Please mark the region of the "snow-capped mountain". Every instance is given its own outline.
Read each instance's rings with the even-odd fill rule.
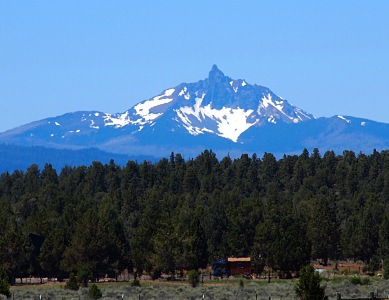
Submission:
[[[124,113],[115,115],[107,114],[102,115],[103,125],[118,128],[130,125],[136,125],[139,132],[146,126],[153,126],[160,122],[167,122],[166,117],[174,121],[171,125],[173,129],[177,127],[183,127],[192,135],[199,135],[205,132],[212,133],[237,143],[240,135],[252,126],[262,126],[266,123],[278,123],[276,122],[296,123],[314,118],[311,114],[304,112],[273,93],[265,87],[249,84],[244,80],[234,80],[226,76],[214,64],[207,79],[195,83],[181,84],[175,88],[167,89],[161,94],[149,100],[143,101]],[[166,111],[171,113],[166,115]]]
[[[168,154],[172,151],[192,155],[197,155],[206,148],[221,151],[221,154],[249,152],[298,153],[305,148],[318,148],[322,151],[352,149],[358,151],[370,151],[374,148],[384,149],[389,147],[389,125],[368,120],[341,116],[317,119],[311,114],[300,109],[275,94],[268,88],[247,82],[241,79],[235,80],[225,75],[214,65],[206,79],[193,83],[182,83],[178,86],[166,89],[161,94],[137,104],[123,113],[110,113],[95,111],[69,113],[64,115],[35,122],[4,132],[0,134],[0,143],[23,145],[35,145],[58,148],[80,148],[95,147],[110,152],[138,155],[148,154],[160,157]]]
[[[267,88],[256,85],[252,85],[243,80],[234,80],[224,75],[214,64],[207,78],[196,83],[183,83],[176,87],[165,90],[159,95],[139,103],[123,113],[79,112],[45,120],[34,124],[35,129],[40,128],[39,138],[45,140],[72,139],[77,141],[77,136],[101,131],[110,128],[118,130],[125,128],[134,134],[141,131],[146,127],[151,127],[163,124],[165,128],[167,124],[174,130],[181,127],[186,129],[188,133],[195,136],[207,132],[237,142],[241,134],[253,126],[263,126],[267,123],[277,124],[277,122],[294,123],[314,119],[312,115],[301,110],[275,94]],[[30,137],[34,138],[34,133],[31,133]]]

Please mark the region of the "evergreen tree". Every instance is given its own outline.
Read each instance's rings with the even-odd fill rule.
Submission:
[[[77,279],[74,274],[75,273],[70,273],[69,278],[69,279],[66,284],[64,288],[76,291],[80,288],[78,287],[80,287]]]
[[[296,283],[295,291],[298,297],[303,300],[326,300],[329,298],[325,294],[325,288],[320,286],[321,279],[319,273],[315,271],[313,265],[307,265],[301,269],[299,273],[300,277],[297,284]]]
[[[200,268],[206,268],[208,260],[207,246],[205,233],[203,228],[201,224],[201,208],[195,214],[192,220],[188,229],[188,236],[185,242],[185,254],[187,262],[185,267],[188,269],[193,269],[197,270]]]
[[[371,194],[370,198],[363,209],[361,209],[358,215],[354,216],[355,220],[354,227],[351,233],[351,237],[349,245],[354,257],[361,259],[366,262],[369,262],[371,258],[377,251],[379,239],[379,225],[381,222],[383,215],[383,209],[382,204],[378,202],[375,194]]]
[[[230,256],[253,256],[259,270],[266,259],[275,268],[286,270],[296,269],[304,261],[308,261],[306,254],[307,240],[312,242],[311,258],[322,259],[324,263],[329,259],[338,257],[362,259],[368,263],[376,255],[383,257],[389,253],[389,220],[385,215],[389,201],[389,151],[374,152],[368,155],[346,151],[337,157],[333,151],[326,152],[322,158],[317,148],[310,155],[306,148],[301,155],[285,156],[278,161],[272,153],[265,153],[262,159],[244,154],[233,160],[228,155],[219,162],[214,152],[206,150],[194,159],[185,161],[180,154],[172,154],[156,163],[129,161],[123,169],[112,161],[105,165],[96,161],[90,166],[64,167],[59,176],[50,164],[46,164],[41,173],[37,165],[31,165],[26,172],[15,170],[12,174],[4,173],[0,175],[0,260],[12,282],[15,276],[31,275],[39,269],[38,262],[44,271],[59,277],[62,271],[76,271],[85,266],[96,272],[137,268],[138,272],[155,270],[155,275],[164,270],[196,268],[209,262]],[[30,234],[41,236],[44,240],[38,261],[39,245],[31,245]],[[294,227],[298,223],[301,228]]]
[[[96,284],[93,284],[90,288],[88,292],[89,299],[98,299],[102,298],[102,293],[100,289],[98,288]]]
[[[386,257],[383,262],[382,264],[383,270],[383,276],[385,280],[389,279],[389,256],[386,256]]]
[[[188,282],[190,283],[192,287],[196,287],[199,283],[199,275],[197,270],[192,270],[188,272]]]
[[[303,223],[297,222],[287,229],[283,237],[273,242],[268,252],[268,256],[266,260],[267,264],[274,270],[285,272],[290,275],[290,271],[297,271],[303,266],[310,262],[310,258],[311,246],[309,241],[306,236],[306,229]]]
[[[162,217],[158,222],[157,229],[152,241],[154,246],[154,250],[152,256],[153,265],[160,268],[165,272],[173,275],[176,269],[177,263],[176,259],[177,255],[177,251],[179,251],[179,241],[174,224],[171,220],[171,218],[164,213]]]
[[[387,213],[384,217],[379,229],[379,253],[384,257],[388,255],[389,255],[389,216]]]
[[[324,265],[326,266],[329,258],[336,258],[340,241],[339,228],[336,218],[336,214],[335,210],[331,207],[329,202],[326,198],[322,197],[319,200],[309,225],[308,235],[312,243],[312,257],[315,258],[323,259]]]
[[[0,265],[0,294],[2,294],[9,298],[11,297],[10,288],[8,280],[8,277],[4,268]]]
[[[60,274],[61,270],[61,262],[63,258],[63,254],[65,250],[69,245],[69,241],[71,236],[70,230],[61,218],[57,223],[57,224],[46,237],[40,250],[40,260],[42,269],[46,271],[51,272],[55,274]]]
[[[86,267],[84,267],[80,269],[77,274],[78,279],[83,287],[87,287],[88,285],[88,281],[92,279],[93,279],[93,275],[92,271],[88,268]]]

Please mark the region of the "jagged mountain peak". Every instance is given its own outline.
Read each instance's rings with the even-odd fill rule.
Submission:
[[[282,154],[287,153],[301,153],[303,148],[319,148],[321,152],[328,150],[344,149],[368,151],[372,149],[387,149],[389,144],[389,124],[382,124],[367,120],[343,116],[317,119],[313,116],[294,106],[274,93],[267,87],[247,83],[245,79],[233,79],[227,76],[215,65],[211,69],[207,78],[193,83],[183,83],[163,91],[158,95],[138,103],[123,113],[106,113],[98,111],[80,111],[38,121],[0,133],[0,143],[28,146],[41,146],[55,148],[67,148],[76,149],[88,147],[94,147],[110,152],[137,155],[150,154],[154,156],[168,155],[173,151],[189,156],[196,155],[205,149],[211,149],[238,157],[242,152],[270,152]]]
[[[208,79],[210,83],[221,82],[226,82],[227,80],[227,79],[223,72],[218,68],[216,64],[214,64],[211,69],[209,73]]]
[[[161,94],[137,104],[123,113],[83,112],[72,113],[70,119],[68,115],[47,119],[35,124],[36,128],[32,131],[25,126],[23,135],[32,141],[38,137],[50,143],[60,144],[66,142],[71,143],[76,141],[80,144],[91,137],[98,140],[103,136],[105,140],[113,136],[119,136],[123,132],[136,139],[147,133],[170,131],[194,136],[205,135],[215,135],[234,142],[239,142],[240,137],[243,133],[256,127],[262,127],[279,123],[297,123],[315,118],[310,114],[305,112],[279,97],[266,87],[248,84],[244,79],[232,79],[224,74],[217,66],[213,65],[207,78],[194,83],[183,83],[175,87],[164,90]]]
[[[209,73],[209,77],[194,83],[183,83],[174,88],[167,89],[159,95],[136,105],[124,114],[116,115],[110,115],[105,118],[105,126],[113,125],[120,127],[130,125],[140,126],[136,129],[141,132],[143,128],[156,126],[152,129],[160,127],[169,128],[173,130],[179,130],[183,128],[191,135],[197,135],[207,133],[215,134],[233,141],[237,142],[241,134],[253,126],[262,126],[279,122],[286,123],[296,123],[314,118],[311,114],[305,112],[289,103],[276,95],[267,88],[260,86],[248,84],[245,80],[240,79],[234,80],[224,74],[217,66],[213,65]]]

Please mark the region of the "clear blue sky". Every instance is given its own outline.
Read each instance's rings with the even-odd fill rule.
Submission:
[[[243,1],[157,1],[0,1],[0,132],[37,120],[79,110],[94,110],[112,113],[123,112],[139,102],[157,95],[163,90],[185,82],[194,82],[207,77],[212,64],[216,64],[228,76],[265,86],[297,106],[317,116],[350,115],[389,123],[389,1],[276,1],[247,0]]]

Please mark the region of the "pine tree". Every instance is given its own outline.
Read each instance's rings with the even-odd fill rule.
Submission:
[[[185,254],[187,258],[187,268],[192,269],[205,268],[207,264],[208,259],[207,250],[206,236],[205,235],[204,230],[201,224],[200,213],[200,209],[194,216],[192,220],[188,229],[188,236],[185,243],[186,249]]]
[[[293,225],[288,228],[282,238],[274,241],[268,252],[268,256],[266,261],[268,265],[272,267],[273,270],[277,270],[285,272],[290,276],[290,271],[297,271],[305,264],[309,263],[310,259],[311,246],[309,241],[306,237],[306,226],[301,222],[296,221]]]
[[[199,281],[199,275],[197,270],[192,270],[188,272],[188,282],[190,283],[192,287],[196,287],[198,285]]]
[[[383,275],[384,279],[389,279],[389,256],[387,256],[384,260],[382,264],[383,270]]]
[[[7,298],[11,297],[10,288],[8,280],[8,277],[4,268],[0,265],[0,294],[2,294],[6,296]]]
[[[65,289],[68,289],[77,291],[79,288],[78,280],[77,279],[74,274],[75,273],[70,273],[69,278],[69,279],[66,284],[65,287]]]
[[[88,292],[89,299],[97,299],[102,298],[102,293],[100,289],[98,288],[96,284],[93,284],[90,288]]]
[[[387,214],[386,214],[380,226],[379,231],[379,251],[382,256],[384,256],[389,255],[389,215]]]
[[[300,270],[300,277],[298,282],[295,288],[295,291],[298,297],[303,300],[326,300],[329,298],[325,294],[325,288],[320,286],[321,279],[319,273],[315,271],[313,265],[307,265]]]
[[[87,287],[88,285],[88,281],[93,278],[93,274],[91,270],[85,266],[78,271],[77,276],[79,280],[83,287]]]
[[[336,257],[339,243],[340,242],[339,227],[337,223],[335,211],[331,208],[329,203],[326,198],[322,197],[316,207],[309,227],[308,234],[310,239],[312,243],[312,256],[315,258],[323,259],[324,265],[327,265],[328,259]]]

